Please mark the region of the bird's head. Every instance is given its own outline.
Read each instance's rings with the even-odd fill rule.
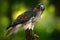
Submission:
[[[45,7],[46,6],[42,3],[40,3],[36,8],[39,10],[44,11]]]
[[[45,5],[42,3],[41,3],[37,5],[34,10],[37,12],[43,11],[41,12],[43,12],[45,8]]]

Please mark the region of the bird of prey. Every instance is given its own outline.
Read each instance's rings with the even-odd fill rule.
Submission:
[[[43,11],[44,11],[45,7],[44,4],[41,3],[39,4],[33,9],[25,12],[17,17],[12,23],[8,28],[7,26],[8,33],[7,31],[7,36],[9,36],[17,31],[20,27],[24,27],[25,30],[30,29],[32,29],[33,30],[35,23],[39,21],[37,20],[39,20],[41,16]]]

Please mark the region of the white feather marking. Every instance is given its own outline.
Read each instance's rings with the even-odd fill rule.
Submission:
[[[15,26],[18,28],[22,26],[22,25],[23,24],[19,24]]]
[[[15,29],[14,33],[18,32],[19,28],[23,25],[22,24],[18,24],[17,26],[16,24],[16,31]]]
[[[44,5],[41,5],[42,8],[44,8]]]
[[[7,30],[10,30],[14,27],[11,27]]]

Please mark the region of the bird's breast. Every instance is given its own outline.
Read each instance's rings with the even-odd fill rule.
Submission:
[[[34,23],[38,22],[41,18],[41,12],[38,12],[36,16],[34,17],[33,22]]]

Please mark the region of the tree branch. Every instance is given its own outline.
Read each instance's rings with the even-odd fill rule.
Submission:
[[[33,33],[32,29],[27,29],[26,32],[26,40],[39,40],[39,36],[37,36],[37,35]]]

